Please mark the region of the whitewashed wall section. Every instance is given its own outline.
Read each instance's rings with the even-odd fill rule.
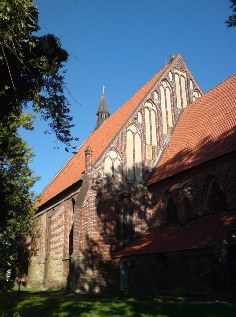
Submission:
[[[128,181],[131,181],[142,182],[142,153],[141,138],[139,129],[134,125],[130,125],[127,130],[126,141],[126,156],[127,162],[126,160],[127,177]]]
[[[115,177],[116,179],[127,178],[130,182],[135,181],[137,182],[142,181],[147,172],[141,170],[144,166],[146,171],[150,170],[158,157],[168,135],[176,122],[179,113],[193,101],[201,96],[201,92],[198,86],[194,80],[191,74],[182,62],[178,62],[170,71],[162,76],[159,81],[146,96],[135,112],[127,121],[110,146],[106,151],[99,161],[94,170],[94,176],[103,174],[105,176]]]
[[[104,167],[104,175],[106,176],[113,177],[116,179],[121,179],[122,177],[122,161],[119,154],[114,150],[110,150],[106,156],[105,158]]]

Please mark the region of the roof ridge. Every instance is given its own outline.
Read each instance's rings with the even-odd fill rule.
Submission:
[[[213,90],[217,88],[223,84],[227,81],[234,78],[235,77],[236,79],[236,73],[227,78],[226,79],[215,86],[213,87],[208,91],[200,98],[194,101],[194,103],[200,99],[202,98]]]

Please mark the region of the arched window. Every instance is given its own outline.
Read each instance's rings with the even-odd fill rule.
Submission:
[[[219,182],[219,181],[213,178],[209,183],[207,190],[207,209],[208,213],[214,213],[222,211],[226,211],[226,201],[224,191],[222,186]]]
[[[161,101],[161,108],[163,127],[163,134],[167,135],[168,133],[168,128],[174,127],[173,126],[172,107],[172,97],[171,88],[168,82],[164,80],[163,80],[160,87]]]
[[[142,115],[140,111],[138,113],[138,121],[141,125],[142,123]]]
[[[151,102],[148,102],[144,105],[146,106],[144,110],[145,116],[145,122],[146,140],[146,144],[157,145],[157,124],[155,107],[153,106]]]
[[[117,239],[120,240],[132,240],[134,237],[134,227],[133,210],[130,199],[127,197],[121,197],[117,203],[116,210],[117,219],[116,224],[116,231]]]
[[[194,101],[201,97],[201,92],[200,94],[199,90],[195,89],[193,92],[193,101]]]
[[[127,177],[128,181],[132,182],[134,181],[138,182],[142,182],[142,152],[141,141],[141,137],[137,128],[135,125],[130,125],[127,131],[126,140],[126,146],[127,168]]]
[[[172,197],[169,197],[167,201],[166,208],[166,224],[170,224],[178,222],[177,221],[177,208]]]
[[[186,74],[182,72],[179,71],[175,73],[175,79],[176,91],[177,105],[178,109],[181,109],[186,107],[187,105],[187,101],[186,84]],[[191,83],[190,84],[191,86]]]
[[[104,172],[105,176],[113,177],[117,179],[121,179],[122,177],[122,169],[120,156],[118,155],[116,151],[112,150],[107,154],[107,155],[105,159],[104,166]]]
[[[192,100],[193,102],[197,99],[201,97],[201,94],[199,90],[198,89],[194,89],[193,82],[190,78],[189,82],[189,86],[190,90],[192,93]]]

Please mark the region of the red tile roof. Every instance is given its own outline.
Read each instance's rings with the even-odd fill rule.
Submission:
[[[227,237],[227,236],[232,230],[236,229],[236,212],[229,213],[224,213],[211,215],[199,218],[185,226],[171,225],[166,225],[159,228],[150,230],[138,239],[122,250],[117,253],[115,257],[120,257],[133,256],[147,254],[154,254],[168,252],[173,252],[197,249],[209,247],[214,245],[219,241]]]
[[[236,75],[230,78],[203,96],[185,109],[179,120],[171,138],[155,170],[148,183],[149,185],[193,167],[232,151],[236,149]]]
[[[94,164],[125,123],[125,122],[132,114],[136,108],[167,68],[170,65],[168,64],[159,72],[113,115],[107,119],[101,127],[93,132],[90,136],[79,149],[77,153],[72,157],[46,188],[41,195],[41,201],[35,205],[38,207],[41,206],[66,189],[80,180],[85,167],[85,162],[84,151],[89,145],[93,150],[92,163]]]

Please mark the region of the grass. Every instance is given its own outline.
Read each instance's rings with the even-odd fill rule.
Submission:
[[[110,294],[106,295],[82,295],[63,292],[49,291],[40,292],[33,290],[22,291],[20,298],[18,299],[15,291],[11,294],[7,301],[1,302],[0,311],[0,317],[79,317],[100,317],[102,316],[113,317],[180,317],[189,316],[194,317],[198,316],[213,317],[236,317],[236,305],[232,303],[212,301],[211,302],[187,299],[182,297],[132,297],[128,295],[119,295],[115,296]]]

